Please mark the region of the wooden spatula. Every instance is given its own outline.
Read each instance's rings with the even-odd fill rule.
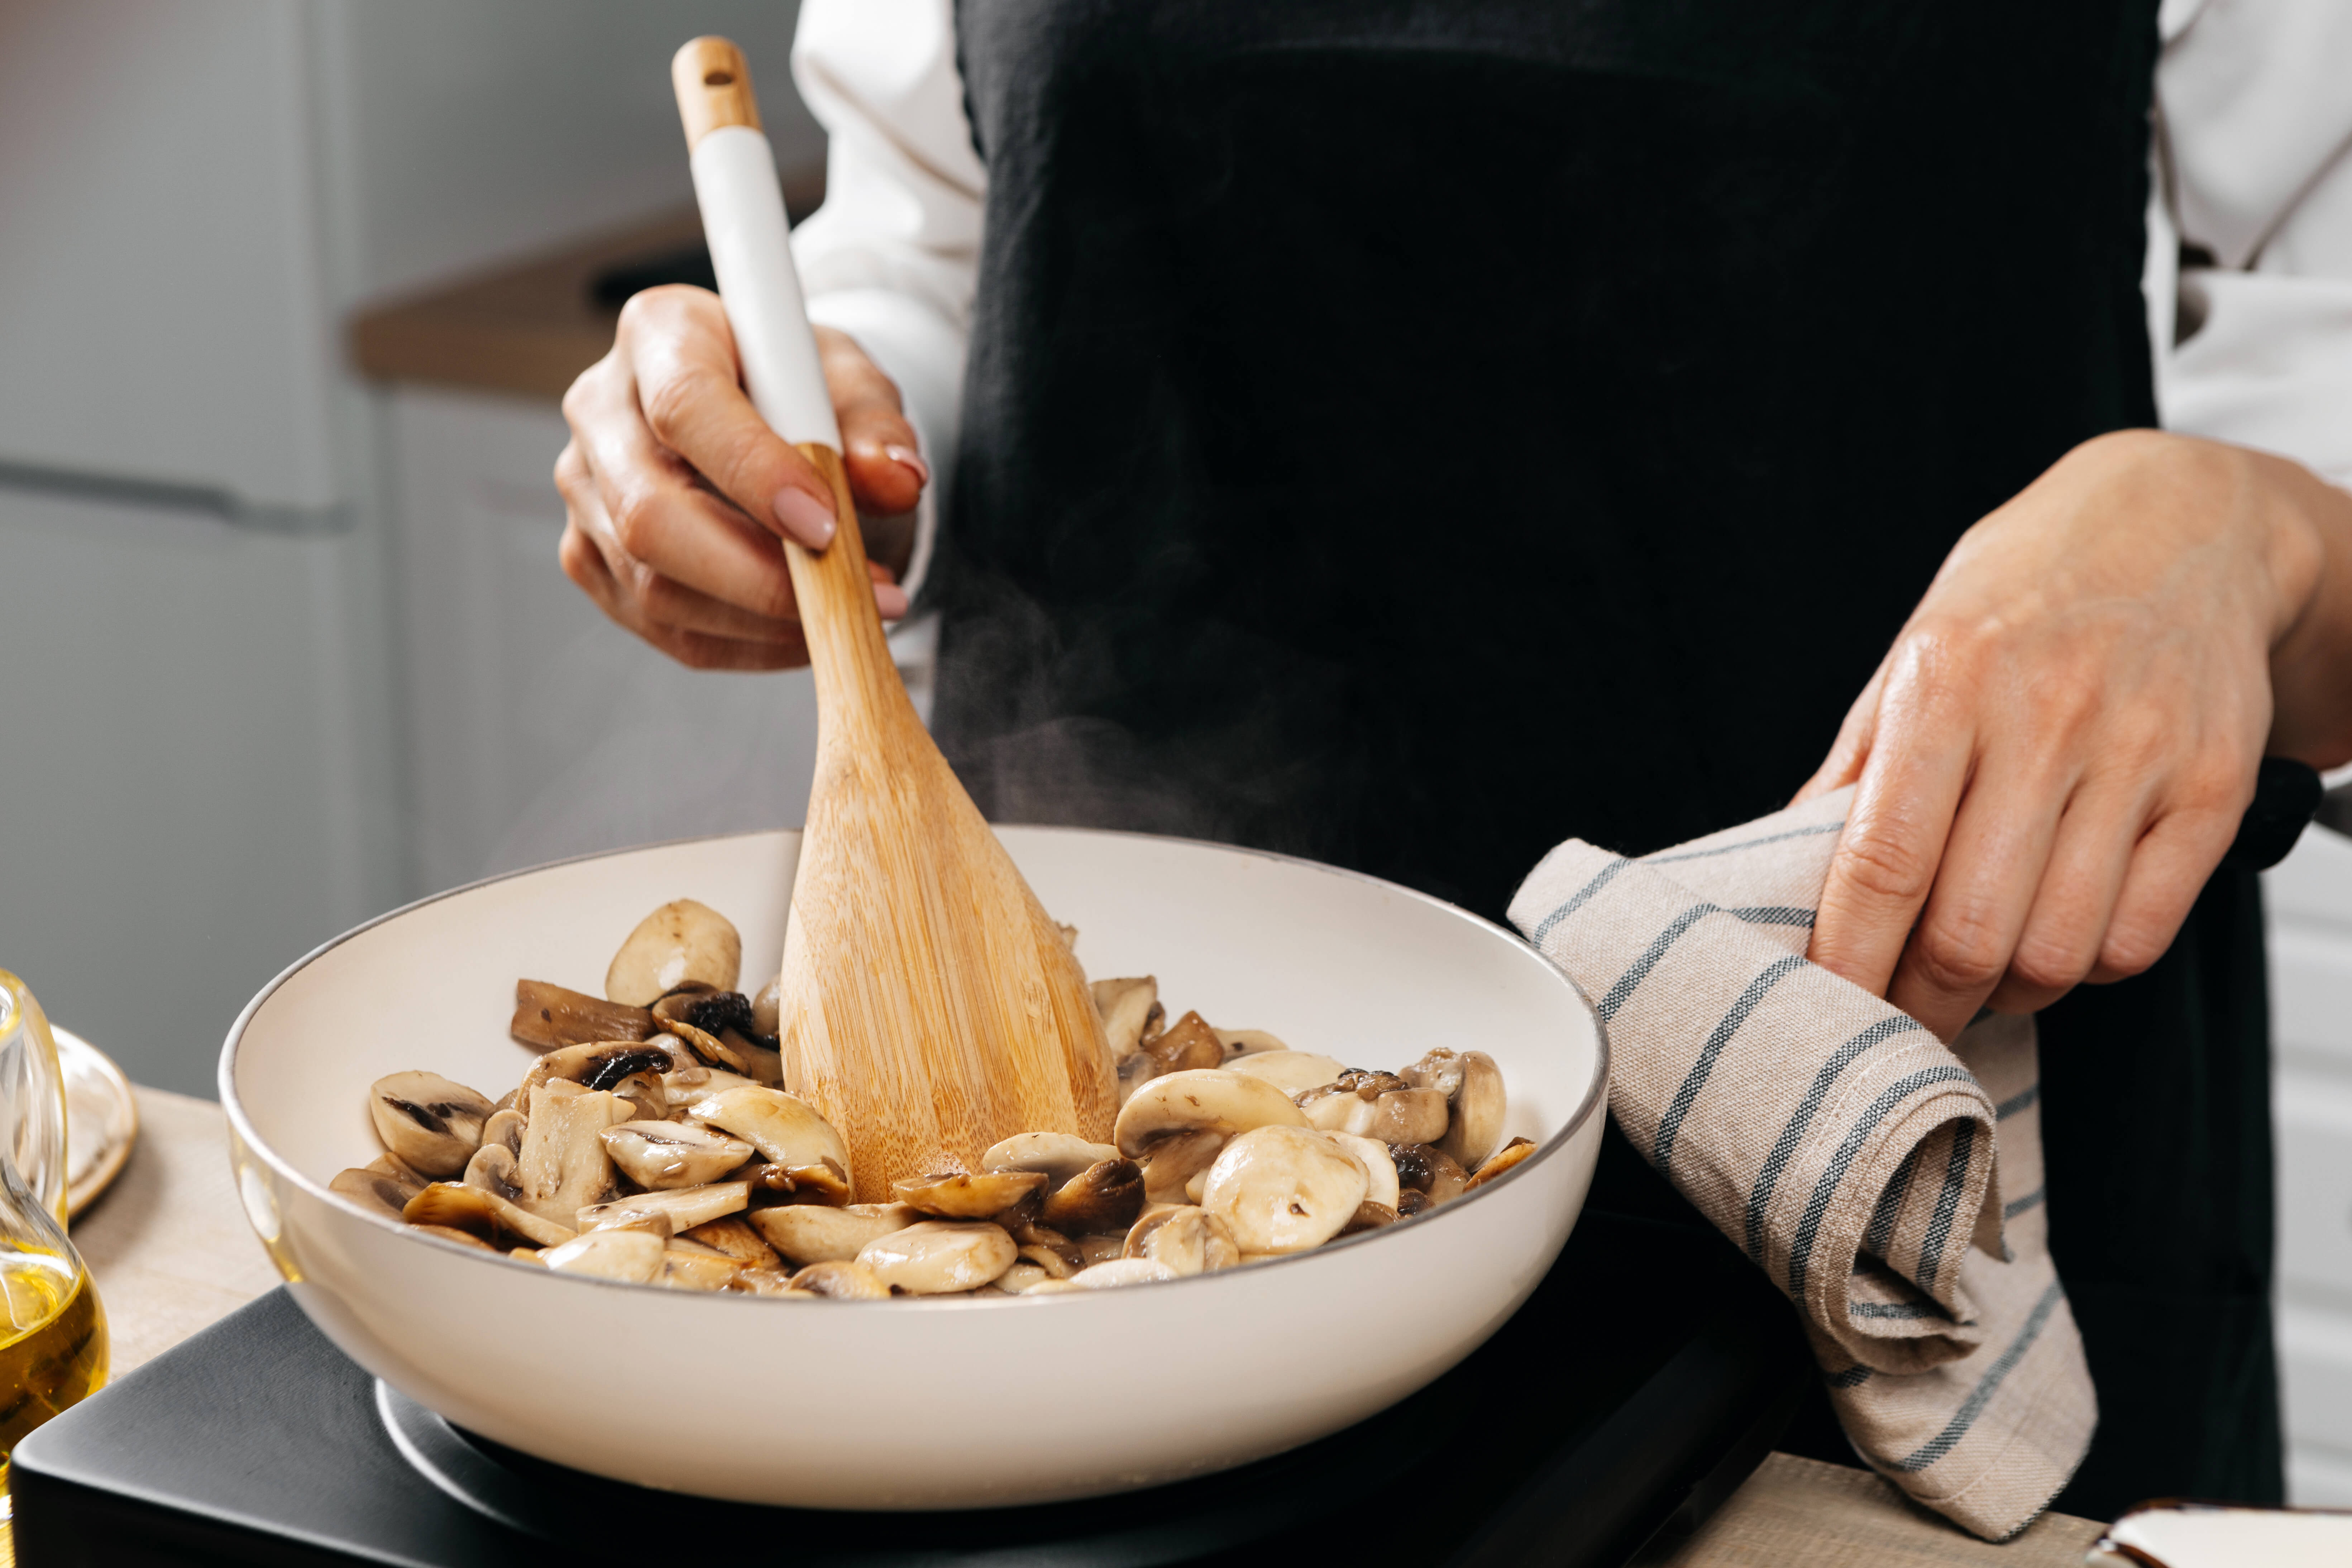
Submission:
[[[677,54],[672,75],[688,140],[696,190],[723,301],[753,405],[832,485],[839,532],[821,555],[784,542],[820,705],[818,756],[782,959],[781,1025],[786,1087],[814,1103],[848,1142],[856,1201],[887,1201],[892,1181],[954,1166],[974,1170],[988,1145],[1018,1131],[1057,1130],[1107,1141],[1118,1104],[1108,1045],[1082,973],[1057,930],[945,762],[914,710],[884,638],[841,452],[842,443],[791,256],[780,188],[741,52],[729,40],[703,37]]]

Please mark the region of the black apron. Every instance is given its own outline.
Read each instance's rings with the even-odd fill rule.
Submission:
[[[2154,0],[961,0],[957,30],[970,114],[990,184],[954,498],[936,582],[946,615],[937,730],[982,808],[1000,820],[1096,823],[1260,845],[1363,868],[1498,916],[1520,877],[1564,836],[1643,852],[1774,810],[1802,782],[1955,539],[2084,437],[2155,421],[2140,278]],[[2043,1026],[2053,1247],[2083,1327],[2105,1416],[2094,1456],[2063,1502],[2103,1516],[2152,1493],[2275,1499],[2281,1483],[2267,1314],[2269,1169],[2259,910],[2250,877],[2224,872],[2157,971],[2054,1008]]]

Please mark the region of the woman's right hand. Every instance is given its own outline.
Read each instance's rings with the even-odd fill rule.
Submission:
[[[615,621],[678,661],[696,668],[748,670],[800,667],[807,658],[781,540],[786,537],[822,551],[836,528],[827,482],[759,416],[742,389],[734,342],[718,296],[701,289],[670,285],[636,294],[623,309],[613,351],[574,381],[562,404],[572,434],[553,471],[569,515],[560,553],[564,572]],[[840,424],[852,493],[862,511],[888,516],[912,510],[929,477],[896,388],[848,335],[818,327],[819,351]],[[886,566],[872,563],[877,605],[886,620],[905,615],[908,599]]]

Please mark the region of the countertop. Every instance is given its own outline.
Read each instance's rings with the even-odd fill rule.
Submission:
[[[73,1226],[73,1237],[89,1266],[110,1320],[117,1376],[152,1357],[278,1284],[278,1277],[244,1218],[229,1172],[224,1115],[215,1102],[140,1087],[141,1137],[122,1175]],[[1652,1568],[1953,1568],[2000,1563],[2013,1568],[2074,1568],[2101,1527],[2092,1521],[2053,1514],[2005,1546],[1987,1545],[1914,1507],[1868,1472],[1775,1453],[1694,1538],[1648,1564]]]

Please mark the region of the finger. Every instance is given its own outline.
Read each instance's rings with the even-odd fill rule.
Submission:
[[[2174,811],[2156,820],[2137,843],[2088,980],[2104,984],[2143,973],[2166,952],[2235,836],[2242,811],[2242,801],[2236,808],[2202,806]]]
[[[563,570],[614,621],[676,660],[695,668],[731,670],[777,670],[799,668],[807,664],[806,649],[796,630],[782,639],[728,637],[646,621],[614,574],[602,549],[576,524],[569,525],[560,543],[559,557]]]
[[[919,453],[916,432],[905,417],[899,390],[848,335],[833,329],[816,329],[828,388],[842,428],[845,466],[855,499],[867,511],[884,517],[912,510],[929,478],[929,468]]]
[[[1986,1002],[1996,1013],[2031,1013],[2050,1005],[2089,977],[2095,965],[2138,842],[2148,822],[2149,792],[2145,786],[2110,783],[2079,788],[2061,818],[2046,868],[2004,975]]]
[[[1929,896],[1974,759],[1974,730],[1958,684],[1942,680],[1928,653],[1913,647],[1898,655],[1878,710],[1876,738],[1863,771],[1823,889],[1808,956],[1874,994],[1885,995],[1920,910]]]
[[[817,550],[828,543],[836,527],[831,487],[804,458],[765,423],[742,390],[734,343],[717,295],[682,285],[640,291],[624,309],[618,341],[625,345],[636,402],[650,439],[704,477],[750,520]],[[591,455],[600,474],[606,470],[601,448]],[[620,505],[613,506],[616,521],[625,521]]]
[[[1950,827],[1933,888],[1885,992],[1888,1000],[1948,1041],[1969,1022],[2007,972],[2045,876],[2063,813],[2075,782],[2071,770],[2041,751],[2025,749],[1980,759]]]
[[[1795,805],[1857,781],[1867,759],[1886,676],[1887,662],[1884,660],[1843,719],[1830,752],[1812,777],[1793,795],[1789,805]]]

